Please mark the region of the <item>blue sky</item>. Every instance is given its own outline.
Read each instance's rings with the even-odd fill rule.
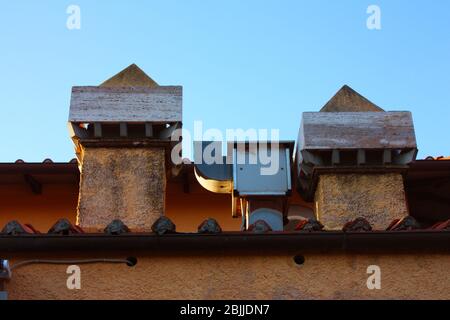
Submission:
[[[56,161],[67,161],[75,156],[66,126],[72,85],[97,85],[132,63],[136,63],[161,85],[184,85],[183,125],[192,130],[194,120],[203,120],[204,127],[224,130],[228,128],[279,128],[281,139],[296,139],[302,111],[317,111],[343,84],[347,84],[386,110],[409,110],[413,112],[420,157],[450,155],[450,0],[418,1],[342,0],[316,1],[267,1],[235,0],[219,1],[191,0],[169,1],[0,1],[0,119],[0,162],[14,161],[19,158],[29,161],[40,161],[48,157]],[[373,3],[381,8],[381,30],[366,29],[367,7]],[[79,5],[81,12],[81,30],[66,29],[67,7],[72,4]]]

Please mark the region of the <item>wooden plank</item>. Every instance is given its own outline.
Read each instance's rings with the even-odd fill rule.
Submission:
[[[161,86],[154,88],[137,87],[123,88],[93,87],[73,87],[72,92],[69,117],[69,122],[79,122],[83,123],[98,122],[175,122],[182,121],[182,86]]]
[[[358,149],[357,154],[357,164],[360,165],[364,165],[366,162],[366,154],[364,149]]]
[[[153,137],[153,127],[151,123],[145,123],[145,136],[148,137]]]
[[[300,150],[367,149],[383,149],[387,148],[392,149],[416,148],[416,142],[412,117],[411,112],[305,112],[303,115],[298,141]]]
[[[120,136],[123,137],[127,137],[128,135],[128,130],[127,123],[122,122],[121,124],[120,122]]]
[[[332,165],[336,165],[340,163],[340,154],[339,150],[334,149],[333,151],[332,149]]]
[[[95,124],[94,122],[94,137],[98,138],[102,137],[102,127],[101,123],[96,122]]]
[[[383,151],[383,164],[388,164],[392,163],[392,151],[393,150],[387,149]]]

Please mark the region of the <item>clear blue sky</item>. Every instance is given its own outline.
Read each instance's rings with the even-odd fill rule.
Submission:
[[[296,139],[302,111],[317,111],[343,84],[347,84],[386,110],[409,110],[413,112],[420,155],[450,155],[450,0],[418,1],[342,0],[316,1],[247,1],[237,0],[218,1],[191,0],[169,1],[20,1],[2,1],[0,5],[0,153],[0,162],[14,161],[19,158],[29,161],[41,161],[48,156],[56,161],[67,161],[75,156],[66,126],[72,85],[97,85],[130,64],[136,63],[161,85],[184,85],[184,127],[190,129],[194,120],[202,120],[207,128],[279,128],[283,139]],[[371,3],[381,7],[381,31],[366,29],[367,8]],[[71,3],[81,7],[81,30],[66,29],[67,8]]]

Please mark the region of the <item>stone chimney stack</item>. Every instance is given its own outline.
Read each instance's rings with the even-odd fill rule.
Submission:
[[[297,147],[296,161],[298,176],[299,192],[306,198],[315,202],[315,216],[329,229],[341,229],[345,223],[358,217],[365,217],[376,230],[385,230],[392,220],[408,215],[402,173],[407,169],[407,165],[415,159],[417,152],[415,136],[411,112],[386,112],[345,85],[319,112],[303,112]]]
[[[182,86],[160,86],[135,65],[133,64],[99,86],[73,87],[70,106],[69,129],[75,148],[81,174],[77,218],[77,222],[81,227],[89,229],[102,229],[114,219],[120,219],[131,228],[136,230],[149,231],[154,221],[165,213],[165,202],[166,176],[171,166],[170,151],[174,143],[170,139],[172,131],[181,127],[182,115]]]

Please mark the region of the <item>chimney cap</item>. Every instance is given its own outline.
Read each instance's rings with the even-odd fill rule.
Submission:
[[[154,88],[160,86],[156,82],[141,69],[137,65],[133,63],[115,75],[103,82],[99,87],[145,87]]]
[[[360,94],[347,85],[344,85],[322,108],[319,112],[380,112],[384,110],[376,105]]]
[[[182,121],[182,86],[160,86],[136,65],[132,64],[111,78],[107,80],[99,86],[76,86],[72,87],[72,91],[69,115],[69,122],[76,123],[118,123],[122,122],[131,123],[170,123]]]

